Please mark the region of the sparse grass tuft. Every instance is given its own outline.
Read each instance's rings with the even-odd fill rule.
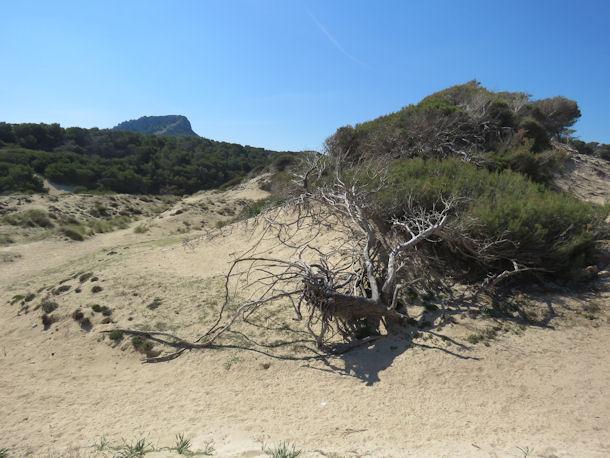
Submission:
[[[10,301],[10,304],[13,305],[18,302],[22,300],[24,300],[25,296],[23,295],[14,295]]]
[[[154,451],[154,447],[143,438],[129,444],[124,441],[124,445],[117,450],[118,451],[117,458],[135,458],[144,456],[147,453]]]
[[[494,340],[497,336],[497,329],[493,328],[489,328],[482,331],[477,334],[472,334],[467,337],[468,342],[474,345],[480,342],[484,342],[487,346],[489,340]]]
[[[161,299],[157,297],[150,303],[147,306],[148,309],[153,310],[157,309],[162,303],[162,299]]]
[[[99,439],[99,443],[95,443],[91,446],[94,450],[99,451],[105,451],[108,447],[109,443],[105,436],[103,436]]]
[[[275,458],[296,458],[300,456],[302,452],[301,450],[297,450],[294,444],[290,444],[286,442],[281,442],[276,446],[272,448],[267,448],[264,444],[262,449],[264,453]]]
[[[149,227],[143,224],[140,224],[134,228],[134,233],[138,233],[138,234],[147,232],[148,230],[149,232]]]
[[[8,451],[10,451],[6,448],[1,448],[0,451],[0,458],[9,458]]]
[[[93,273],[91,272],[87,272],[89,273],[85,273],[81,275],[80,274],[79,281],[82,283],[86,282],[86,281],[92,277],[93,277]]]
[[[175,450],[178,454],[186,456],[210,456],[214,454],[215,450],[212,441],[206,442],[203,449],[195,451],[191,450],[191,442],[183,433],[176,435],[176,443],[174,447],[163,447],[157,448],[143,437],[133,442],[129,443],[124,439],[122,439],[122,445],[118,446],[111,445],[104,435],[101,437],[98,442],[93,444],[91,448],[98,452],[111,452],[111,455],[104,454],[101,456],[110,456],[117,458],[139,458],[149,453]],[[0,458],[5,458],[1,454]],[[0,449],[1,451],[6,449]]]
[[[190,439],[186,438],[183,433],[179,433],[181,434],[176,435],[176,448],[175,446],[176,451],[180,454],[185,454],[189,452],[190,452],[191,443]]]

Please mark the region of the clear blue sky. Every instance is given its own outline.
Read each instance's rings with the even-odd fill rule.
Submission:
[[[0,10],[0,122],[59,122],[63,127],[75,126],[109,128],[122,121],[146,115],[183,114],[189,118],[195,131],[203,137],[277,149],[320,149],[324,139],[342,125],[358,123],[392,112],[446,87],[476,79],[491,90],[525,91],[538,98],[562,95],[577,101],[583,114],[575,129],[583,140],[610,143],[610,1],[396,0],[200,0],[4,1]]]

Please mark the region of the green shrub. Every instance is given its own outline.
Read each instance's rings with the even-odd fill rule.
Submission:
[[[112,310],[108,307],[106,306],[102,306],[98,304],[92,304],[91,307],[94,313],[100,313],[104,316],[109,316],[112,314]]]
[[[519,127],[524,132],[524,136],[533,140],[533,144],[532,148],[534,152],[540,152],[550,147],[550,138],[545,128],[535,119],[531,117],[527,117],[520,122]]]
[[[109,335],[110,340],[117,341],[121,340],[123,337],[123,332],[119,330],[114,330],[110,332]]]
[[[54,302],[47,300],[43,300],[41,303],[41,309],[42,309],[44,313],[48,314],[52,312],[58,308],[58,304]]]
[[[101,286],[97,285],[96,285],[92,287],[91,292],[93,293],[97,293],[102,291],[104,289]]]
[[[551,181],[554,176],[554,172],[561,168],[567,157],[562,153],[552,150],[548,150],[541,153],[535,153],[531,150],[532,142],[526,142],[525,144],[514,148],[505,150],[501,152],[489,152],[486,158],[489,161],[488,166],[492,171],[502,171],[507,169],[524,174],[535,182],[547,184]]]
[[[608,215],[610,208],[580,201],[568,195],[553,192],[517,173],[507,170],[501,173],[494,173],[454,159],[442,161],[413,159],[393,162],[390,177],[391,184],[376,196],[379,212],[376,216],[385,220],[402,216],[407,210],[407,195],[417,205],[429,208],[441,197],[453,196],[461,199],[462,205],[456,212],[454,223],[465,229],[470,236],[483,240],[506,240],[493,248],[497,259],[515,259],[524,265],[541,267],[550,271],[565,273],[576,265],[582,266],[586,249],[604,227],[604,219]],[[500,261],[495,267],[500,270],[507,266]]]
[[[133,347],[138,351],[142,353],[149,353],[154,348],[154,343],[147,339],[141,336],[134,336],[131,340]]]
[[[101,305],[97,304],[92,304],[91,307],[93,311],[97,313],[101,313],[103,309],[103,307]]]
[[[83,330],[88,331],[93,327],[93,325],[91,321],[88,317],[85,317],[80,320],[80,325]]]

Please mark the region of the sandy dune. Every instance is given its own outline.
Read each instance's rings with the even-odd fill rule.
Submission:
[[[241,227],[226,229],[215,237],[205,236],[227,207],[234,213],[248,201],[267,196],[253,184],[221,194],[203,193],[183,199],[164,212],[132,224],[128,229],[96,235],[80,243],[54,237],[2,247],[5,262],[0,262],[0,449],[7,448],[10,456],[113,456],[113,452],[95,450],[104,436],[112,446],[144,438],[157,448],[174,446],[176,433],[192,439],[192,449],[203,449],[211,440],[217,457],[264,457],[263,446],[273,447],[285,440],[308,456],[525,456],[610,456],[610,324],[608,284],[598,280],[598,292],[580,296],[555,291],[531,301],[542,310],[550,304],[557,314],[546,327],[504,328],[497,339],[474,345],[465,340],[471,329],[495,324],[494,320],[463,320],[410,342],[393,336],[338,357],[316,358],[305,351],[259,353],[260,348],[208,350],[188,353],[168,363],[140,364],[141,356],[127,339],[116,344],[100,331],[118,326],[163,328],[192,339],[203,332],[221,302],[219,283],[234,253],[248,245],[253,230]],[[39,311],[34,308],[46,294],[58,304],[57,321],[44,331]],[[87,332],[70,316],[79,308],[91,317],[93,328]],[[111,323],[103,323],[102,314],[91,311],[91,302],[112,308]],[[11,304],[15,295],[37,294],[26,309],[19,300]],[[271,330],[259,329],[255,337],[271,341],[277,337]],[[159,450],[147,456],[178,456],[175,451]],[[197,231],[178,232],[178,228],[201,224]],[[135,234],[137,224],[148,224],[150,231]],[[81,281],[81,274],[90,272],[98,279]],[[593,319],[581,311],[596,305]],[[54,295],[61,284],[71,288]],[[161,304],[158,308],[148,307],[157,298]],[[287,320],[281,314],[269,320]]]

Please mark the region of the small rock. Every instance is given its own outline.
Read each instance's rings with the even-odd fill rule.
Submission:
[[[31,328],[36,328],[37,327],[37,323],[32,323],[31,326]]]

